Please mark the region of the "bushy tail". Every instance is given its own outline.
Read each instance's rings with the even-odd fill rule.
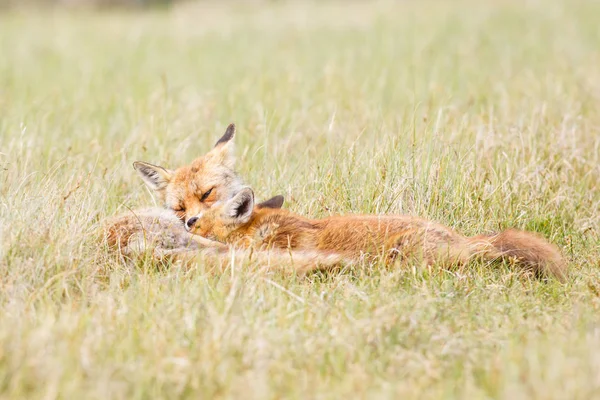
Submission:
[[[514,259],[518,264],[533,272],[539,277],[555,276],[561,282],[565,282],[567,275],[567,266],[557,247],[550,243],[540,236],[534,233],[522,231],[514,229],[510,229],[493,235],[480,235],[468,239],[473,250],[473,254],[478,254],[489,260],[502,259]]]

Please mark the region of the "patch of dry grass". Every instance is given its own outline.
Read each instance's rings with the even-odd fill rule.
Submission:
[[[596,21],[600,8],[595,1],[466,2],[365,3],[184,4],[164,12],[122,13],[11,12],[0,16],[0,372],[0,393],[10,398],[171,398],[175,397],[314,398],[366,397],[451,398],[590,398],[600,396],[599,264],[600,250],[600,69],[600,32]],[[421,215],[450,225],[469,235],[512,226],[538,231],[560,246],[573,269],[568,285],[522,280],[503,267],[496,270],[476,265],[467,275],[407,268],[401,271],[360,271],[301,279],[278,274],[253,273],[237,259],[222,277],[205,272],[201,264],[189,269],[122,265],[94,241],[98,220],[130,208],[154,203],[130,164],[139,159],[175,167],[207,151],[230,121],[238,123],[238,169],[262,197],[284,193],[289,209],[314,216],[348,212],[389,212]]]

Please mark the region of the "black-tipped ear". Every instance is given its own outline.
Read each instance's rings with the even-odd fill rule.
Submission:
[[[219,139],[215,145],[215,147],[217,147],[228,142],[232,139],[234,138],[236,130],[235,124],[231,123],[227,128],[226,131],[223,136]]]
[[[133,163],[134,170],[136,170],[150,189],[157,191],[164,189],[168,184],[171,178],[171,172],[162,167],[154,165],[144,162],[137,161]]]
[[[235,125],[230,123],[225,133],[217,142],[214,148],[204,156],[205,162],[224,166],[234,171],[235,164],[234,149],[234,143],[233,139],[235,135]]]
[[[284,198],[282,195],[278,195],[269,199],[258,204],[257,205],[256,207],[260,209],[266,208],[273,209],[280,209],[282,206],[284,202]]]
[[[227,217],[235,220],[239,223],[244,223],[248,221],[252,215],[254,206],[254,194],[251,188],[246,187],[236,194],[233,198],[228,201],[224,210]]]

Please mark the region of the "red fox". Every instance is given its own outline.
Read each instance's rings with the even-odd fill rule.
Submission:
[[[212,241],[188,232],[199,214],[217,202],[227,200],[235,195],[243,186],[242,180],[234,170],[235,159],[233,152],[234,148],[235,124],[230,124],[224,134],[209,153],[196,159],[189,165],[181,167],[173,171],[144,162],[137,161],[133,165],[149,188],[156,192],[165,208],[150,208],[134,210],[108,219],[103,223],[102,232],[107,244],[121,256],[132,259],[149,255],[156,260],[167,259],[189,261],[199,256],[212,263],[223,264],[230,260],[229,247],[220,242]],[[334,265],[340,262],[339,256],[315,252],[307,252],[297,253],[285,251],[247,253],[246,255],[263,263],[274,263],[280,268],[291,262],[297,270],[307,270]],[[259,208],[280,208],[283,203],[283,196],[276,196],[258,205]]]
[[[420,257],[427,263],[445,266],[463,264],[479,256],[486,260],[493,260],[505,258],[513,259],[517,264],[539,276],[553,275],[563,283],[566,278],[566,265],[557,248],[536,234],[512,229],[497,234],[465,237],[445,226],[417,217],[398,215],[354,215],[336,216],[315,220],[306,218],[283,209],[255,207],[253,190],[246,187],[229,200],[215,204],[209,209],[201,213],[191,226],[191,232],[209,239],[246,248],[266,249],[271,248],[298,251],[317,251],[339,255],[348,260],[357,260],[363,257],[383,256],[386,263],[415,256]]]
[[[196,158],[191,164],[172,170],[137,160],[132,164],[149,188],[156,192],[165,208],[150,208],[134,210],[109,219],[103,224],[103,230],[110,246],[118,248],[121,254],[127,256],[143,253],[153,248],[155,255],[171,254],[197,250],[202,248],[224,246],[190,234],[186,231],[196,218],[198,213],[207,209],[217,201],[223,201],[229,199],[243,187],[242,180],[234,170],[235,158],[233,152],[236,129],[234,124],[230,124],[212,150],[203,156]],[[283,199],[279,196],[264,202],[262,206],[281,207]]]
[[[202,211],[208,209],[217,201],[223,201],[229,199],[243,187],[242,181],[234,169],[235,159],[233,154],[235,130],[235,124],[230,124],[213,149],[205,155],[196,159],[190,164],[174,170],[170,170],[144,162],[137,161],[132,164],[149,188],[156,192],[166,208],[172,210],[188,227],[192,225],[195,217]]]
[[[134,256],[152,250],[155,257],[160,258],[175,254],[209,248],[225,249],[229,247],[220,242],[210,240],[200,236],[192,234],[186,230],[180,218],[170,210],[155,207],[136,210],[110,218],[104,222],[103,231],[109,247],[116,248],[123,256]],[[256,209],[273,208],[281,208],[284,198],[279,195],[258,204]]]
[[[188,232],[179,218],[170,210],[155,207],[132,211],[109,219],[104,223],[103,232],[106,242],[115,253],[129,260],[135,260],[149,256],[156,261],[169,260],[193,265],[201,260],[209,269],[222,272],[223,268],[228,266],[232,259],[254,261],[270,270],[282,271],[289,267],[300,274],[316,269],[325,269],[341,264],[342,256],[316,251],[312,252],[268,251],[256,252],[234,249],[222,243],[210,240]],[[258,209],[282,207],[283,196],[277,196],[257,205]]]

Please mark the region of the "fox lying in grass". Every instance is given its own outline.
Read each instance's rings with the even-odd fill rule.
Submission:
[[[186,252],[192,252],[207,248],[222,249],[227,249],[228,246],[220,242],[210,240],[200,236],[191,234],[184,226],[180,218],[173,211],[162,208],[153,207],[136,210],[110,218],[104,224],[104,231],[107,244],[113,248],[118,248],[120,253],[125,256],[133,256],[151,250],[155,258],[160,259]],[[257,205],[257,209],[268,208],[281,208],[283,201],[283,196],[276,196]]]
[[[229,248],[224,244],[206,239],[188,232],[190,226],[197,219],[197,215],[219,201],[226,201],[235,195],[243,186],[242,180],[235,170],[234,144],[235,124],[230,124],[213,149],[206,154],[195,159],[191,164],[172,170],[144,162],[136,161],[134,167],[149,188],[156,193],[164,208],[155,207],[130,211],[106,220],[103,225],[103,233],[108,245],[119,254],[128,258],[151,256],[157,260],[169,259],[186,261],[200,255],[207,255],[213,261],[229,260]],[[316,252],[304,252],[300,254],[273,251],[252,256],[266,263],[289,264],[291,260],[295,266],[309,269],[315,266],[325,266],[340,262],[337,257]],[[258,207],[281,207],[283,199],[280,195],[258,205]]]
[[[566,266],[557,248],[536,234],[512,229],[493,235],[465,237],[445,226],[417,217],[397,215],[355,215],[335,216],[317,220],[309,219],[280,208],[255,207],[253,190],[246,187],[229,200],[217,203],[199,215],[191,224],[190,231],[205,238],[245,248],[268,249],[288,249],[298,253],[302,251],[318,251],[324,254],[335,254],[353,262],[364,257],[382,257],[386,263],[417,256],[428,264],[447,266],[464,264],[479,256],[485,260],[512,259],[519,265],[539,276],[554,275],[560,282],[566,279]]]
[[[207,209],[216,202],[229,199],[243,187],[243,181],[234,170],[235,158],[233,154],[234,149],[235,125],[230,123],[223,135],[216,143],[213,149],[206,154],[197,158],[191,163],[174,170],[170,170],[147,162],[136,161],[133,165],[148,187],[156,193],[164,208],[158,207],[134,210],[109,219],[104,223],[103,230],[108,243],[111,247],[116,246],[122,255],[130,256],[152,250],[159,259],[163,255],[196,250],[207,247],[220,247],[217,243],[189,234],[184,228],[184,224],[192,220],[200,212]]]
[[[446,227],[416,217],[400,216],[343,216],[313,221],[279,209],[282,198],[270,199],[270,207],[254,207],[254,196],[252,190],[244,189],[243,182],[234,169],[233,142],[235,127],[232,123],[209,153],[174,171],[143,162],[134,162],[134,167],[149,187],[157,193],[165,208],[140,210],[113,218],[104,227],[109,244],[119,247],[121,254],[143,253],[152,247],[156,256],[191,253],[207,248],[227,249],[223,243],[287,251],[306,268],[332,265],[343,260],[351,262],[365,256],[384,255],[387,262],[412,256],[421,256],[427,263],[450,264],[462,264],[479,255],[486,259],[513,258],[523,266],[541,276],[550,274],[563,281],[566,275],[566,267],[557,249],[533,233],[510,230],[495,235],[466,238]],[[190,235],[188,230],[201,236]]]
[[[163,167],[139,161],[134,162],[134,167],[148,187],[156,193],[166,209],[170,209],[184,222],[188,224],[198,213],[211,207],[215,202],[229,199],[243,187],[243,182],[234,169],[235,159],[233,154],[234,148],[235,124],[230,124],[223,135],[217,142],[213,149],[203,156],[196,158],[191,164],[183,166],[175,170],[169,170]]]
[[[315,269],[327,269],[340,264],[343,260],[341,256],[317,251],[293,252],[275,249],[271,251],[255,252],[231,248],[225,244],[207,239],[188,232],[180,218],[170,210],[155,207],[137,210],[111,218],[105,222],[104,233],[107,244],[120,255],[131,260],[150,257],[155,261],[171,261],[191,264],[202,262],[206,268],[222,272],[230,263],[232,259],[251,261],[270,270],[283,271],[288,267],[297,273],[308,272]],[[281,195],[256,205],[257,209],[282,207],[283,199]]]
[[[235,159],[233,155],[235,130],[235,124],[230,124],[212,150],[203,156],[196,158],[191,164],[172,170],[137,160],[133,165],[148,187],[156,193],[164,208],[149,208],[131,211],[109,219],[103,225],[104,236],[111,247],[116,248],[121,255],[128,256],[145,253],[151,250],[158,259],[166,255],[196,250],[208,247],[220,247],[217,243],[189,234],[184,228],[184,224],[217,201],[223,201],[229,199],[243,187],[243,182],[234,169]]]

